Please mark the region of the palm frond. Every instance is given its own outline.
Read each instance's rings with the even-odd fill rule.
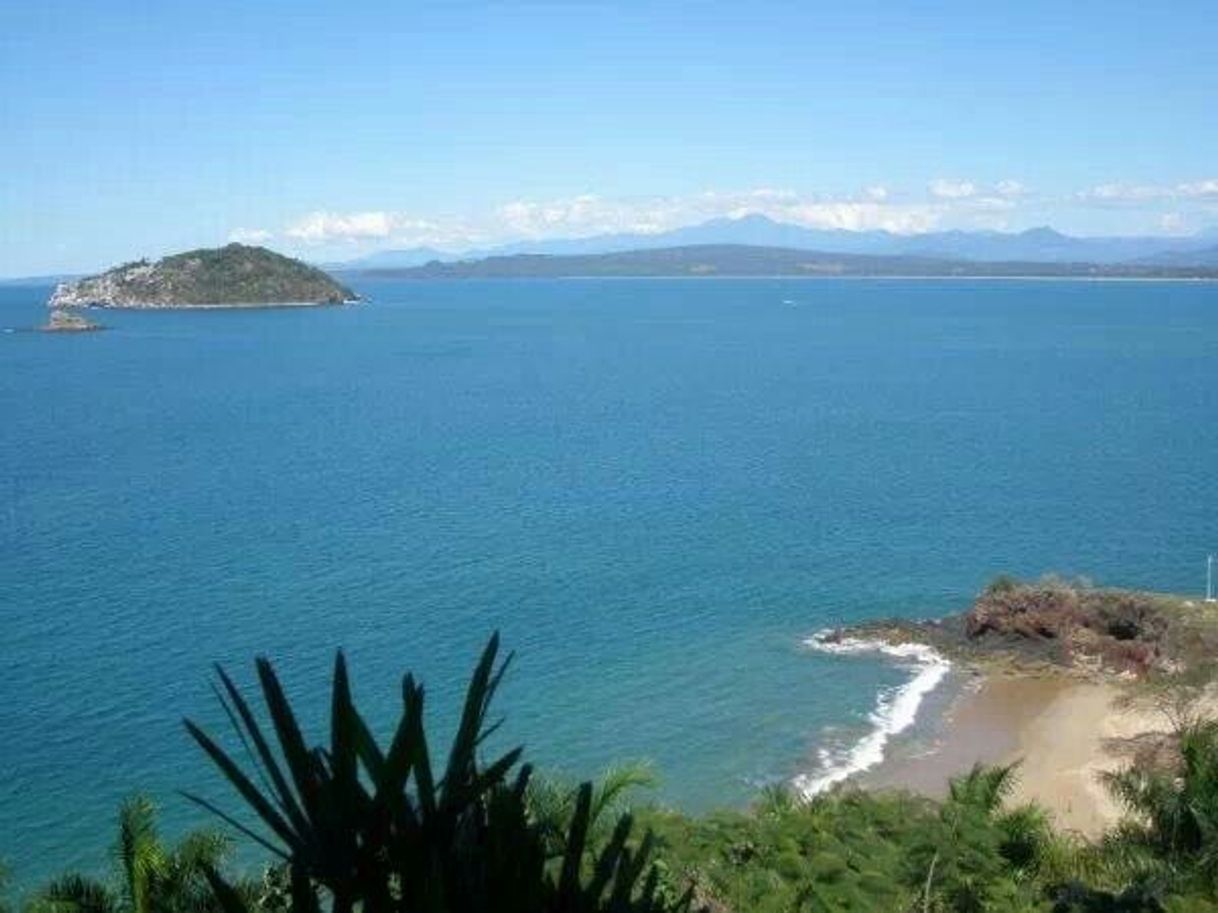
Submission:
[[[151,801],[144,796],[136,796],[123,803],[119,817],[119,834],[116,846],[116,854],[123,876],[123,885],[127,903],[132,913],[152,913],[153,896],[156,881],[165,873],[167,859],[156,829],[156,810]]]
[[[32,913],[119,913],[119,900],[113,891],[104,884],[92,878],[78,874],[69,874],[56,879],[43,887],[30,901],[27,908]]]
[[[978,763],[965,775],[953,778],[949,782],[949,797],[952,802],[990,814],[997,811],[1006,797],[1012,792],[1016,784],[1019,761],[1011,764],[989,766]]]
[[[631,792],[642,789],[653,789],[659,782],[650,766],[639,761],[609,768],[595,783],[593,791],[591,813],[591,822],[594,827],[608,812],[615,809]]]

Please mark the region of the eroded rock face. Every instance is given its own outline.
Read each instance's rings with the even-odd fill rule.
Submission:
[[[1213,666],[1218,653],[1218,612],[1210,612],[1185,599],[1152,593],[1096,588],[1083,582],[1069,583],[1054,577],[1034,582],[998,580],[979,595],[967,611],[932,620],[887,619],[867,622],[816,635],[817,642],[833,645],[860,639],[891,645],[918,644],[929,646],[946,656],[967,663],[1028,670],[1064,669],[1087,675],[1099,674],[1138,678],[1149,673],[1170,675]]]
[[[990,634],[1011,635],[1027,638],[1056,639],[1080,624],[1082,619],[1076,592],[1072,590],[1018,586],[1008,590],[986,591],[965,615],[965,630],[968,637],[976,639]]]
[[[58,283],[48,302],[48,307],[55,309],[96,306],[128,306],[134,299],[128,288],[134,286],[134,278],[139,274],[136,267],[120,267],[106,273],[69,283]],[[146,271],[152,268],[144,263],[142,269]]]
[[[964,632],[971,641],[1026,642],[1060,651],[1061,659],[1068,662],[1092,660],[1106,667],[1142,674],[1166,661],[1164,643],[1170,624],[1162,602],[1147,594],[1079,587],[1051,581],[1031,584],[1007,584],[989,587],[965,614]]]

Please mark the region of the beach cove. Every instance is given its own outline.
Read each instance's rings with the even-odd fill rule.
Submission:
[[[876,714],[877,732],[888,732],[870,751],[855,752],[851,762],[813,780],[796,780],[796,787],[811,797],[840,782],[871,789],[902,789],[936,798],[945,797],[949,780],[979,765],[1016,765],[1015,786],[1007,800],[1011,806],[1032,802],[1048,811],[1057,827],[1096,839],[1129,812],[1104,784],[1105,776],[1135,763],[1168,765],[1176,734],[1190,721],[1218,718],[1214,644],[1218,641],[1218,607],[1200,600],[1097,589],[1050,578],[1038,582],[994,581],[965,614],[927,622],[867,623],[855,629],[823,632],[812,641],[819,649],[851,654],[873,651],[891,657],[917,658],[913,676],[904,687],[881,701]],[[920,722],[917,710],[941,682],[945,688]]]

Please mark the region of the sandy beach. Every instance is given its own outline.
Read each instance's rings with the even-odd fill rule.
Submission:
[[[1131,701],[1128,690],[1117,683],[1085,681],[1067,676],[995,676],[973,680],[955,699],[929,745],[919,752],[898,752],[862,780],[864,786],[903,787],[931,795],[943,795],[948,776],[967,770],[974,762],[999,763],[1020,762],[1018,784],[1011,802],[1035,801],[1050,811],[1057,825],[1093,837],[1117,821],[1122,812],[1100,783],[1100,772],[1117,769],[1129,762],[1128,751],[1122,751],[1121,741],[1147,733],[1170,731],[1168,715],[1147,701]]]

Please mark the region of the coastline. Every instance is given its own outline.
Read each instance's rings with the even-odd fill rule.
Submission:
[[[1108,276],[1019,274],[1003,275],[963,275],[885,274],[870,275],[852,274],[790,274],[784,273],[762,274],[635,274],[609,275],[587,274],[536,275],[436,276],[401,275],[398,271],[366,270],[362,271],[337,271],[340,275],[382,281],[439,282],[534,281],[643,280],[702,281],[725,280],[790,280],[819,282],[835,280],[868,281],[954,281],[1126,283],[1187,283],[1218,284],[1218,276]]]
[[[158,303],[150,304],[110,304],[96,303],[84,305],[70,305],[75,309],[93,310],[150,311],[203,310],[253,310],[295,308],[313,308],[340,307],[360,303],[361,298],[349,301],[335,302],[313,302],[301,301],[238,303],[195,303],[173,304]]]
[[[1045,808],[1057,826],[1094,838],[1119,821],[1123,808],[1105,791],[1100,774],[1126,766],[1131,756],[1127,746],[1137,737],[1165,735],[1173,728],[1166,713],[1119,682],[1085,679],[1062,674],[992,674],[978,677],[955,696],[941,720],[928,723],[934,730],[929,748],[915,752],[907,745],[898,746],[883,762],[858,779],[858,785],[868,788],[900,788],[935,797],[945,796],[948,778],[966,772],[974,764],[1018,764],[1015,788],[1008,801],[1013,805],[1032,801]]]
[[[870,730],[837,758],[822,749],[818,771],[801,774],[793,778],[791,786],[798,795],[808,800],[844,782],[853,780],[882,765],[890,755],[889,743],[916,725],[925,702],[953,672],[953,665],[943,654],[928,645],[913,643],[892,643],[868,637],[839,637],[832,631],[821,631],[804,640],[806,647],[823,653],[879,657],[908,670],[911,676],[900,686],[879,691],[873,711],[869,714]]]
[[[1123,810],[1104,787],[1102,775],[1133,763],[1170,764],[1177,721],[1218,716],[1213,663],[1218,643],[1218,614],[1211,606],[1180,596],[1092,587],[1048,576],[1030,584],[997,577],[964,613],[920,621],[896,619],[865,623],[816,635],[809,645],[831,653],[869,653],[903,660],[913,674],[907,684],[880,698],[872,721],[876,728],[849,757],[864,754],[867,763],[828,765],[814,778],[798,777],[794,787],[806,797],[844,781],[865,789],[901,789],[934,797],[946,795],[950,778],[967,772],[975,765],[1018,764],[1010,804],[1033,802],[1044,808],[1058,827],[1095,838],[1120,820]],[[925,687],[930,662],[948,669]],[[884,711],[902,701],[908,706],[899,719]],[[868,753],[861,749],[868,740],[879,743]]]

